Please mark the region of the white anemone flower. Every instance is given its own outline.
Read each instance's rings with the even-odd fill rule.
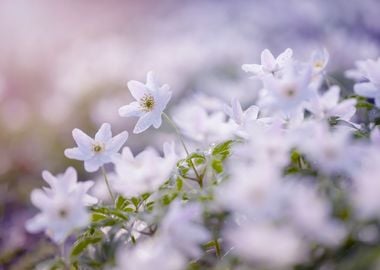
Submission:
[[[276,75],[291,61],[293,53],[292,49],[288,48],[275,58],[271,52],[267,49],[263,50],[261,54],[261,65],[257,64],[246,64],[242,65],[242,69],[246,72],[249,72],[253,74],[253,77],[260,77],[269,74]]]
[[[176,160],[174,155],[172,155],[161,157],[156,150],[152,148],[148,148],[134,157],[129,147],[124,147],[122,151],[122,156],[114,159],[116,176],[113,182],[113,189],[123,195],[129,197],[137,196],[147,192],[152,192],[158,189],[169,177],[173,169],[174,169]]]
[[[162,122],[162,114],[168,103],[171,97],[172,93],[169,89],[169,85],[166,84],[160,87],[155,78],[154,74],[151,70],[147,75],[147,80],[146,84],[133,80],[128,82],[128,87],[132,95],[136,100],[129,104],[119,108],[119,115],[123,117],[129,117],[134,116],[139,118],[133,131],[136,134],[141,133],[153,125],[156,129],[160,127]]]
[[[94,139],[90,137],[81,130],[76,128],[72,132],[73,137],[78,147],[66,149],[64,152],[65,156],[72,159],[80,160],[84,161],[84,167],[87,172],[93,172],[97,171],[100,167],[107,163],[112,162],[112,158],[118,155],[118,152],[122,146],[126,141],[128,137],[128,132],[124,131],[113,137],[110,124],[104,123],[96,134]]]
[[[380,57],[377,61],[371,60],[367,60],[361,67],[363,71],[363,75],[364,75],[367,81],[358,83],[354,85],[354,90],[356,94],[369,98],[373,98],[377,107],[380,107]]]
[[[317,95],[312,99],[305,105],[306,109],[310,111],[317,119],[327,119],[331,117],[337,117],[342,120],[349,122],[354,115],[356,111],[356,99],[351,98],[339,102],[340,94],[340,88],[337,86],[331,86],[326,92],[321,95]]]
[[[51,189],[36,189],[31,192],[31,201],[41,212],[36,215],[31,219],[27,221],[26,226],[27,231],[31,233],[37,233],[43,231],[56,243],[59,244],[63,243],[68,236],[75,230],[85,227],[90,221],[90,216],[87,210],[86,206],[89,196],[87,193],[89,184],[83,183],[76,183],[76,173],[74,174],[72,169],[68,169],[65,174],[54,177],[50,173],[44,172],[44,179],[51,185]]]

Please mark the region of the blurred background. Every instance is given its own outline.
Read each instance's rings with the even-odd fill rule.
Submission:
[[[262,49],[268,48],[276,55],[288,47],[294,50],[296,58],[307,60],[312,50],[326,47],[331,56],[328,71],[338,77],[346,70],[352,68],[356,60],[378,57],[380,48],[380,2],[376,0],[348,1],[343,0],[325,1],[270,0],[266,1],[221,0],[143,1],[110,0],[100,1],[0,0],[0,269],[23,269],[31,261],[46,257],[53,252],[53,246],[39,236],[28,235],[24,229],[24,222],[37,211],[30,205],[29,194],[32,189],[43,185],[40,175],[45,168],[53,173],[60,173],[70,165],[80,170],[80,179],[95,179],[97,175],[84,175],[81,163],[66,159],[63,154],[63,150],[74,145],[71,134],[73,128],[78,127],[90,134],[94,133],[103,122],[112,123],[114,134],[126,129],[131,133],[136,119],[120,118],[117,113],[119,107],[130,102],[131,97],[125,83],[131,79],[144,81],[147,71],[154,70],[162,83],[168,83],[173,91],[174,97],[170,106],[187,102],[192,99],[212,105],[214,100],[209,96],[215,96],[227,101],[233,96],[238,96],[243,103],[253,102],[259,85],[240,69],[243,63],[258,63]],[[147,145],[158,145],[171,136],[168,128],[150,130],[142,135],[131,135],[127,143],[137,152]]]

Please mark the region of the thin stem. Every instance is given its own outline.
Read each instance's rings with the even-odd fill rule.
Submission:
[[[221,250],[220,245],[218,241],[218,239],[214,239],[216,254],[219,259],[221,256]]]
[[[162,114],[168,122],[174,129],[188,157],[190,154],[188,150],[180,133],[178,128],[174,122],[167,114],[163,112]],[[191,166],[198,180],[199,185],[202,187],[203,183],[202,179],[198,173],[191,159],[189,159],[190,166]]]
[[[115,201],[115,198],[110,187],[108,179],[105,168],[103,167],[105,166],[101,166],[102,173],[104,177],[107,188],[110,195],[113,201]]]
[[[186,146],[180,133],[178,128],[174,122],[167,114],[163,112],[163,114],[165,118],[174,129],[184,149],[187,155],[189,156],[190,153],[189,152]]]

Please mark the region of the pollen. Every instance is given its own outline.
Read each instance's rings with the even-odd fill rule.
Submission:
[[[100,144],[94,144],[92,150],[94,151],[92,152],[99,153],[102,151],[103,151],[103,146]]]
[[[59,210],[58,213],[59,217],[63,219],[67,217],[68,213],[69,212],[65,209],[63,208]]]
[[[145,94],[140,100],[140,105],[143,111],[148,112],[152,111],[155,105],[155,101],[153,96],[148,94]]]

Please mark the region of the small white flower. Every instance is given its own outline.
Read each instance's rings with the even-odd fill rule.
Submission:
[[[369,98],[373,98],[377,107],[380,107],[380,58],[376,61],[372,60],[368,60],[360,65],[361,74],[366,80],[365,82],[361,82],[354,85],[354,90],[356,94]]]
[[[33,190],[31,194],[31,200],[34,205],[42,211],[31,219],[27,221],[26,226],[27,231],[34,233],[44,231],[52,240],[58,244],[62,243],[74,230],[83,228],[90,222],[90,216],[86,208],[90,198],[93,198],[90,203],[94,203],[94,198],[89,196],[87,192],[93,182],[76,183],[76,171],[72,168],[68,168],[64,174],[56,177],[47,172],[43,172],[43,177],[51,186],[51,188],[37,189]]]
[[[314,51],[313,53],[312,53],[310,62],[312,67],[313,74],[316,75],[322,73],[325,69],[328,63],[329,59],[329,55],[328,51],[325,48]]]
[[[309,85],[311,81],[311,70],[308,68],[298,71],[295,66],[290,66],[284,71],[284,75],[281,79],[271,76],[267,76],[263,79],[264,87],[267,91],[266,96],[262,97],[261,103],[265,106],[271,108],[276,111],[280,111],[286,113],[291,113],[299,110],[300,106],[303,106],[305,101],[307,101],[310,96],[313,92],[311,87]]]
[[[171,204],[170,208],[161,225],[159,235],[170,242],[170,244],[184,255],[193,258],[199,257],[202,253],[200,246],[207,241],[210,240],[210,233],[203,227],[201,222],[202,218],[202,210],[199,204],[193,203],[189,203],[184,206],[178,201],[176,201]]]
[[[293,52],[290,48],[288,48],[283,52],[276,58],[273,55],[268,49],[263,50],[261,54],[261,65],[255,64],[246,64],[242,65],[242,69],[246,72],[253,73],[253,77],[260,77],[266,74],[270,74],[275,75],[279,72],[290,62],[292,58]]]
[[[112,158],[118,155],[118,152],[122,146],[126,141],[128,137],[128,133],[124,131],[113,137],[112,136],[111,127],[109,123],[104,123],[96,134],[94,139],[89,136],[79,129],[74,129],[72,132],[73,137],[78,147],[66,149],[64,153],[66,157],[73,159],[80,160],[84,161],[84,166],[86,171],[90,172],[94,172],[98,170],[104,164],[112,162]]]
[[[338,117],[341,119],[349,122],[352,117],[356,111],[356,99],[350,98],[352,99],[346,99],[339,103],[340,91],[339,86],[331,86],[325,93],[321,95],[317,95],[306,104],[306,109],[310,111],[317,119],[327,119],[331,117]]]
[[[119,115],[123,117],[129,117],[134,116],[139,118],[133,131],[133,133],[137,134],[142,132],[149,128],[152,124],[156,128],[160,128],[162,121],[162,114],[168,103],[171,97],[172,93],[169,89],[169,86],[166,84],[160,87],[156,81],[153,72],[148,72],[146,84],[133,80],[128,82],[128,87],[132,95],[137,100],[129,104],[119,108]]]
[[[154,148],[148,148],[134,157],[129,147],[123,147],[122,156],[114,159],[116,176],[113,182],[113,188],[120,193],[128,197],[137,196],[147,192],[153,192],[168,179],[175,165],[176,161],[174,155],[170,155],[167,157],[161,157]]]

